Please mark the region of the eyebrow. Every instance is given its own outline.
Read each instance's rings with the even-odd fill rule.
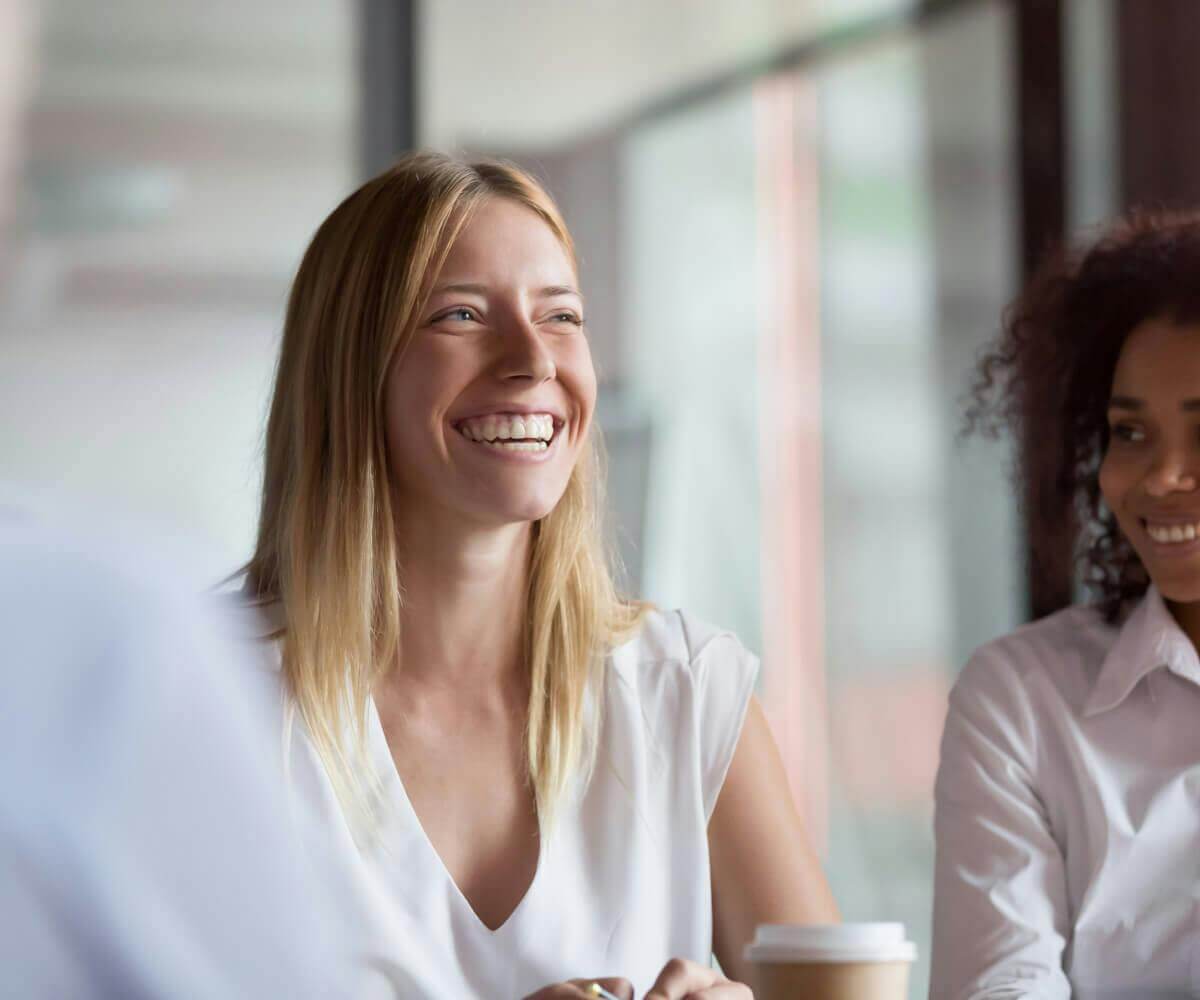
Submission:
[[[566,285],[558,285],[543,287],[539,293],[542,297],[552,297],[564,295],[571,295],[582,298],[582,294],[576,288]]]
[[[1117,395],[1110,398],[1108,405],[1109,409],[1122,409],[1136,411],[1146,408],[1143,400],[1133,397]],[[1180,408],[1186,412],[1200,412],[1200,398],[1190,398],[1182,401]]]
[[[430,294],[434,295],[446,293],[463,293],[485,295],[488,289],[485,285],[473,283],[452,283],[436,286]],[[539,289],[536,294],[540,297],[552,297],[564,295],[572,295],[582,299],[582,294],[574,287],[567,285],[554,285]]]
[[[1115,395],[1109,398],[1108,409],[1116,409],[1139,410],[1144,407],[1143,401],[1133,397]]]

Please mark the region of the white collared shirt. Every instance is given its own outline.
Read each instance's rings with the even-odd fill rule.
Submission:
[[[1121,628],[1107,625],[1093,608],[1074,606],[985,646],[973,656],[951,693],[936,789],[936,866],[931,998],[1165,998],[1200,996],[1200,658],[1153,587]]]

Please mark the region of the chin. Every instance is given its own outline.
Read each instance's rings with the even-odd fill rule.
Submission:
[[[513,497],[494,498],[494,502],[486,505],[485,517],[497,524],[533,523],[541,520],[550,514],[556,507],[560,497],[556,496],[551,497],[535,496]]]
[[[527,508],[498,512],[493,516],[496,522],[502,524],[536,523],[542,520],[554,510],[552,506],[548,508]]]
[[[1200,573],[1193,572],[1187,576],[1162,574],[1152,577],[1156,587],[1164,599],[1175,604],[1200,604]]]

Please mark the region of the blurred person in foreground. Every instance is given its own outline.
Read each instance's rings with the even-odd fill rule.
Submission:
[[[254,700],[252,670],[214,607],[182,588],[183,562],[163,558],[153,541],[117,530],[112,522],[82,528],[77,518],[34,516],[12,490],[0,506],[0,626],[4,687],[0,714],[0,994],[23,998],[158,997],[236,998],[352,996],[358,975],[370,975],[329,919],[319,885],[310,879],[272,758],[280,752],[246,707]]]
[[[995,349],[982,361],[971,418],[977,427],[1009,427],[1020,451],[1018,486],[1027,498],[1039,565],[1051,564],[1061,539],[1079,537],[1084,579],[1097,600],[1063,610],[978,650],[952,691],[936,790],[937,855],[931,997],[1164,998],[1200,995],[1200,509],[1200,215],[1138,215],[1117,223],[1086,251],[1052,260],[1012,308]]]
[[[602,552],[593,420],[596,386],[572,241],[553,201],[530,177],[508,164],[464,164],[435,154],[413,154],[348,197],[319,228],[302,260],[290,298],[266,440],[265,484],[257,549],[247,569],[246,597],[261,619],[262,655],[279,669],[277,692],[264,702],[264,720],[291,735],[290,778],[327,830],[328,852],[346,890],[337,918],[381,963],[396,960],[397,925],[419,925],[417,944],[441,966],[442,997],[584,997],[596,982],[621,998],[747,998],[742,951],[758,923],[836,920],[834,905],[790,796],[779,756],[752,693],[758,664],[733,636],[683,613],[663,613],[617,596]],[[710,966],[714,948],[728,979]]]

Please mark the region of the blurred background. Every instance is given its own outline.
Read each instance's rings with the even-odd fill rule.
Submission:
[[[128,513],[203,539],[213,580],[248,557],[254,530],[263,422],[288,283],[312,230],[347,192],[409,147],[511,157],[537,173],[560,201],[579,244],[611,471],[611,526],[630,590],[732,627],[765,662],[760,691],[846,917],[905,920],[922,951],[912,996],[925,995],[932,866],[932,785],[947,690],[973,647],[1070,599],[1071,581],[1032,579],[1005,445],[957,439],[970,365],[1042,250],[1136,203],[1200,201],[1200,5],[1188,0],[622,0],[587,3],[473,0],[0,0],[0,480]]]

